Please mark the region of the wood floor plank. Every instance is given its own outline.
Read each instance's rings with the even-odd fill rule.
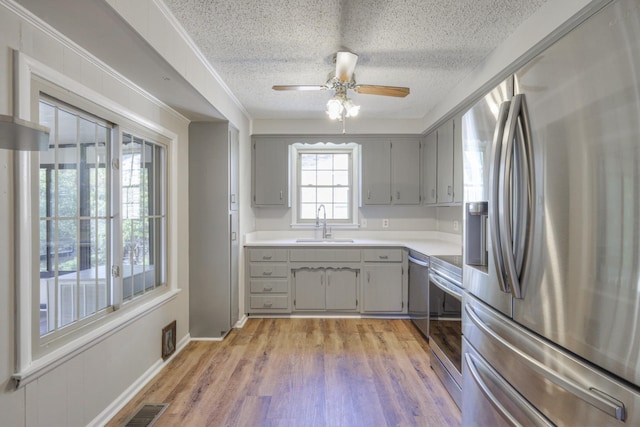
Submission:
[[[170,426],[315,427],[456,426],[460,426],[460,412],[429,366],[429,350],[427,342],[409,321],[384,319],[262,319],[250,318],[242,329],[235,329],[221,342],[192,342],[179,354],[106,425],[119,427],[143,402],[170,403],[169,407],[157,422],[156,427]]]

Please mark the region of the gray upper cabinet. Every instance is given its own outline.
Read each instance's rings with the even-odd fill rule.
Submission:
[[[393,204],[406,205],[415,205],[420,203],[420,144],[418,138],[414,139],[393,139],[391,145],[391,198]]]
[[[422,147],[422,158],[423,164],[422,179],[423,203],[429,205],[437,203],[437,157],[438,147],[437,132],[435,131],[425,137]]]
[[[391,201],[391,142],[388,140],[382,140],[370,139],[362,144],[362,178],[361,199],[363,205],[389,205]]]
[[[462,114],[458,114],[454,119],[454,133],[453,162],[454,198],[454,203],[463,203],[463,154],[462,137],[461,133],[462,129]]]
[[[258,138],[253,138],[252,163],[253,172],[252,177],[253,203],[255,207],[287,207],[289,203],[288,198],[288,142],[273,138]]]
[[[437,174],[437,193],[436,195],[438,204],[446,204],[454,202],[454,131],[453,120],[449,120],[437,129],[437,157],[438,161]]]
[[[361,199],[363,205],[387,205],[392,204],[403,205],[420,204],[420,146],[418,138],[394,138],[393,140],[381,139],[369,139],[362,144],[362,178]]]
[[[190,274],[189,297],[189,319],[190,333],[192,337],[213,338],[224,336],[236,322],[239,316],[238,263],[239,250],[238,237],[238,212],[233,210],[233,203],[220,203],[221,199],[231,201],[231,191],[237,180],[237,168],[232,167],[235,145],[232,129],[227,122],[192,122],[189,127],[189,180],[190,184],[189,211],[189,268]]]

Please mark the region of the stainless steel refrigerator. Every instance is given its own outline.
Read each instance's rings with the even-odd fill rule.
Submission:
[[[463,285],[463,425],[563,425],[567,426],[640,425],[640,0],[612,1],[542,52],[474,105],[463,117],[465,219]]]

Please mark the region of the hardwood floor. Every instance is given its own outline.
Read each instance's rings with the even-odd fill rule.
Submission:
[[[429,366],[429,353],[426,341],[408,320],[366,319],[252,319],[241,329],[234,329],[223,342],[192,342],[111,420],[108,426],[121,426],[142,403],[171,403],[154,426],[267,426],[271,427],[398,426],[459,426],[461,417],[459,410]]]

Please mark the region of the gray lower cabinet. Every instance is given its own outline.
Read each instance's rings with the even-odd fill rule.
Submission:
[[[363,279],[363,312],[406,312],[405,299],[406,301],[405,282],[406,278],[404,274],[405,268],[404,251],[400,249],[363,249],[364,258]]]
[[[304,267],[293,270],[292,274],[294,283],[294,310],[298,311],[337,310],[346,310],[355,311],[358,305],[357,290],[358,270],[349,268],[327,268],[323,267],[315,268]]]
[[[246,293],[246,304],[248,313],[286,313],[290,312],[289,282],[288,251],[284,249],[259,248],[261,249],[249,249],[247,259],[249,286]]]
[[[383,248],[307,247],[274,247],[248,246],[246,250],[246,270],[245,305],[248,314],[282,314],[312,312],[338,312],[400,314],[407,312],[408,281],[405,274],[407,263],[406,250],[399,248]]]

